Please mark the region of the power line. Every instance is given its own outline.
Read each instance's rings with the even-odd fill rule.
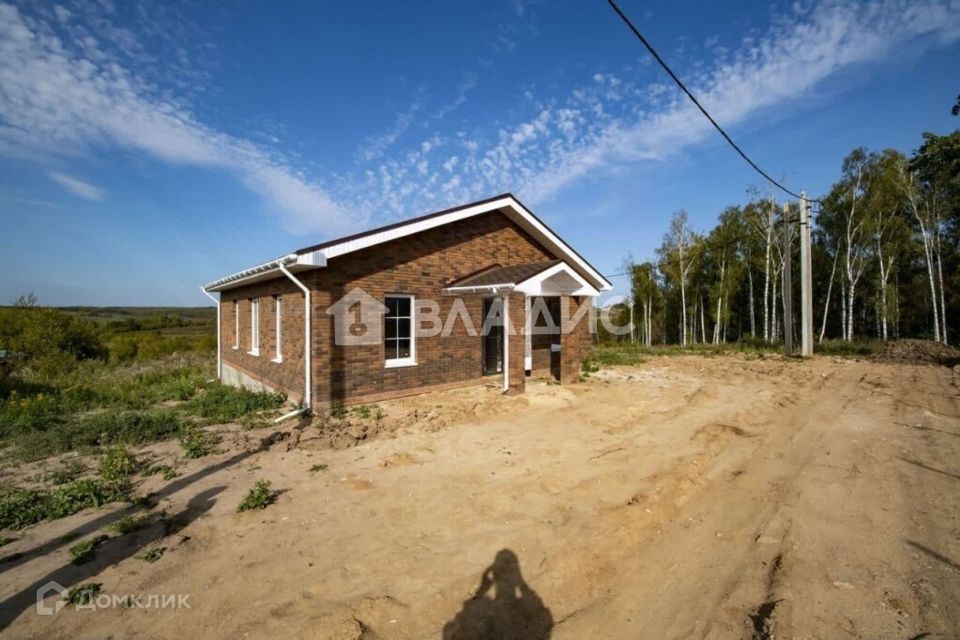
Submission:
[[[679,87],[740,156],[757,172],[773,185],[797,199],[806,199],[812,202],[817,201],[806,198],[794,192],[774,179],[757,165],[734,141],[714,119],[666,63],[663,59],[620,8],[614,0],[607,0],[607,2],[661,66],[670,76]]]

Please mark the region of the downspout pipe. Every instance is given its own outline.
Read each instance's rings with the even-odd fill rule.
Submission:
[[[217,311],[217,377],[218,381],[222,381],[222,366],[221,343],[221,306],[219,296],[215,297],[203,287],[200,287],[201,291],[209,298],[216,303]]]
[[[509,351],[510,347],[509,342],[510,327],[509,312],[509,294],[501,296],[503,307],[502,313],[503,325],[503,393],[508,393],[510,382],[509,379]]]
[[[304,345],[305,375],[304,405],[309,409],[312,405],[312,353],[311,310],[312,306],[311,301],[311,290],[306,286],[290,272],[282,261],[279,261],[277,266],[281,272],[303,291],[305,298],[305,314]]]

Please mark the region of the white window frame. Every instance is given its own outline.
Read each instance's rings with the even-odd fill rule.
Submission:
[[[416,325],[415,321],[416,309],[415,299],[414,295],[408,294],[396,294],[392,293],[384,295],[384,305],[388,298],[404,298],[409,300],[410,304],[410,314],[409,318],[410,322],[410,354],[408,357],[396,358],[388,358],[384,350],[384,368],[392,368],[414,366],[417,364],[416,357]],[[385,333],[386,315],[384,313],[384,333],[383,344],[385,345],[386,337]],[[406,318],[406,316],[397,316],[401,318]]]
[[[233,300],[233,310],[235,323],[235,328],[234,343],[232,348],[235,350],[239,350],[240,342],[240,335],[239,312],[239,300]]]
[[[272,360],[272,362],[279,363],[283,363],[282,348],[282,325],[281,321],[282,317],[282,296],[278,294],[273,296],[275,312],[275,356]]]
[[[249,353],[250,355],[259,356],[260,352],[259,347],[259,298],[250,298],[250,316],[251,326],[250,335],[251,347]]]

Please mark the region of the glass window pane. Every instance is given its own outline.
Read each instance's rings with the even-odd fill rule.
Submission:
[[[397,330],[397,326],[398,320],[391,318],[387,318],[385,321],[385,338],[390,339],[398,337]]]
[[[388,309],[386,313],[386,317],[393,317],[397,316],[397,312],[398,298],[394,297],[386,297],[385,302]]]
[[[395,339],[386,339],[385,342],[385,357],[387,360],[396,358],[397,350],[397,344]]]
[[[406,338],[411,338],[411,320],[407,319],[400,319],[395,321],[397,324],[397,337]]]
[[[401,317],[410,317],[411,313],[410,312],[411,302],[410,298],[406,297],[396,298],[397,304],[397,315]]]
[[[401,339],[397,341],[397,357],[401,358],[405,358],[410,356],[410,339]]]

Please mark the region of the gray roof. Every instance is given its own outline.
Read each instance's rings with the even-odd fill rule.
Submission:
[[[518,284],[562,262],[561,260],[548,261],[509,266],[495,265],[450,283],[448,287],[478,287],[503,284]]]

